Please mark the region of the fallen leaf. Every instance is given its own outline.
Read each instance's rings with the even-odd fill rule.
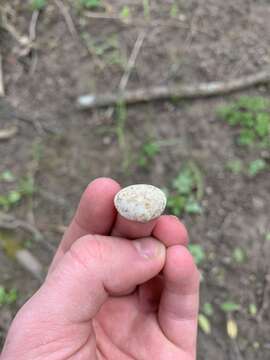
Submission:
[[[208,319],[205,315],[201,314],[199,314],[198,321],[200,329],[206,334],[210,334],[211,332],[211,325]]]
[[[227,322],[227,332],[228,336],[232,339],[236,339],[236,338],[238,334],[238,327],[236,321],[232,319],[228,319]]]

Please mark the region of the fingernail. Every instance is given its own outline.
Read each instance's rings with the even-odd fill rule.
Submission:
[[[139,253],[142,257],[149,259],[151,259],[159,257],[164,257],[165,255],[165,246],[160,242],[151,238],[147,238],[139,240],[132,241],[132,242]]]

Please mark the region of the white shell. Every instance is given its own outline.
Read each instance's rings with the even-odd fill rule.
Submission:
[[[120,214],[125,218],[129,220],[145,223],[160,216],[164,210],[166,206],[166,197],[164,193],[158,188],[154,186],[145,184],[138,184],[129,186],[119,191],[116,195],[114,199],[114,203],[116,208]]]

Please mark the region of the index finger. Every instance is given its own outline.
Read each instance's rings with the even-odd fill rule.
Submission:
[[[91,182],[87,187],[82,196],[75,214],[68,228],[65,233],[54,258],[50,270],[55,266],[55,265],[70,248],[74,242],[83,236],[88,234],[109,235],[115,221],[116,215],[116,211],[114,207],[113,200],[114,196],[120,189],[120,185],[115,181],[109,178],[98,178]]]

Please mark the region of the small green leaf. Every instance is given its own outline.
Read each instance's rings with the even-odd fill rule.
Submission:
[[[177,4],[173,3],[175,4],[172,4],[170,11],[170,15],[172,18],[176,18],[179,12],[179,10]]]
[[[199,314],[198,321],[200,329],[206,334],[210,334],[211,332],[211,326],[210,322],[206,316],[202,314]]]
[[[13,303],[16,302],[17,298],[18,298],[18,294],[17,290],[13,288],[14,289],[12,289],[8,292],[6,293],[6,297],[5,301],[8,305]]]
[[[243,170],[243,164],[242,160],[238,159],[234,159],[229,161],[228,161],[226,165],[226,168],[232,172],[234,174],[240,174]]]
[[[256,118],[255,130],[259,136],[263,138],[263,137],[267,136],[270,132],[270,115],[267,113],[259,113]]]
[[[44,9],[47,4],[47,0],[32,0],[31,2],[31,6],[33,10],[39,10],[39,11]]]
[[[145,154],[149,157],[153,157],[158,154],[160,150],[160,146],[157,143],[153,142],[148,142],[150,143],[146,143],[143,147],[143,150]]]
[[[143,4],[144,17],[147,19],[149,19],[150,15],[150,0],[142,0]]]
[[[9,291],[8,291],[2,286],[0,286],[0,305],[9,305],[15,302],[17,302],[16,301],[18,297],[18,293],[16,289],[12,289]]]
[[[80,0],[81,6],[82,6],[88,9],[99,9],[97,8],[101,7],[101,0]]]
[[[255,140],[255,134],[253,130],[247,129],[242,129],[240,132],[240,134],[237,141],[239,145],[248,146],[250,146],[254,144]]]
[[[232,302],[225,302],[220,305],[221,310],[222,310],[227,313],[234,312],[234,311],[238,311],[240,309],[240,305]]]
[[[266,232],[265,239],[266,241],[270,241],[270,232],[268,232],[267,234]]]
[[[202,213],[202,209],[198,202],[191,197],[189,197],[185,206],[185,211],[190,214],[200,214]]]
[[[253,161],[249,164],[248,171],[248,173],[251,177],[255,176],[259,173],[265,170],[265,169],[267,165],[265,161],[266,160],[261,159],[257,159]]]
[[[211,303],[207,302],[205,303],[204,303],[203,307],[202,311],[203,309],[203,313],[207,316],[212,316],[214,312],[214,309]]]
[[[9,192],[8,197],[8,201],[10,204],[14,204],[20,201],[21,200],[21,196],[20,192],[16,191],[17,190],[13,190]]]
[[[3,286],[0,286],[0,305],[3,305],[4,303],[5,298],[6,294],[5,290]]]
[[[249,311],[250,315],[255,316],[256,316],[257,312],[257,309],[256,305],[252,303],[253,304],[249,304]]]
[[[189,244],[189,246],[188,247],[190,252],[194,258],[196,264],[198,265],[202,263],[204,261],[205,257],[205,253],[201,245],[197,244]]]
[[[0,175],[0,180],[2,180],[6,182],[11,182],[15,181],[15,177],[13,173],[11,171],[7,170],[3,172]]]
[[[35,191],[34,177],[28,176],[21,180],[19,188],[20,193],[23,195],[32,195]]]
[[[233,252],[233,259],[238,263],[243,263],[245,260],[245,254],[242,248],[238,247],[236,247]]]
[[[194,185],[194,181],[192,173],[190,169],[188,168],[184,168],[173,182],[173,187],[181,194],[187,194],[191,193],[192,189]]]
[[[167,205],[168,207],[174,215],[178,216],[182,214],[184,210],[186,202],[186,198],[185,197],[180,195],[175,195],[177,196],[169,196],[168,198]]]
[[[120,17],[125,20],[129,19],[130,17],[130,8],[127,5],[123,6],[123,7],[120,12]]]

